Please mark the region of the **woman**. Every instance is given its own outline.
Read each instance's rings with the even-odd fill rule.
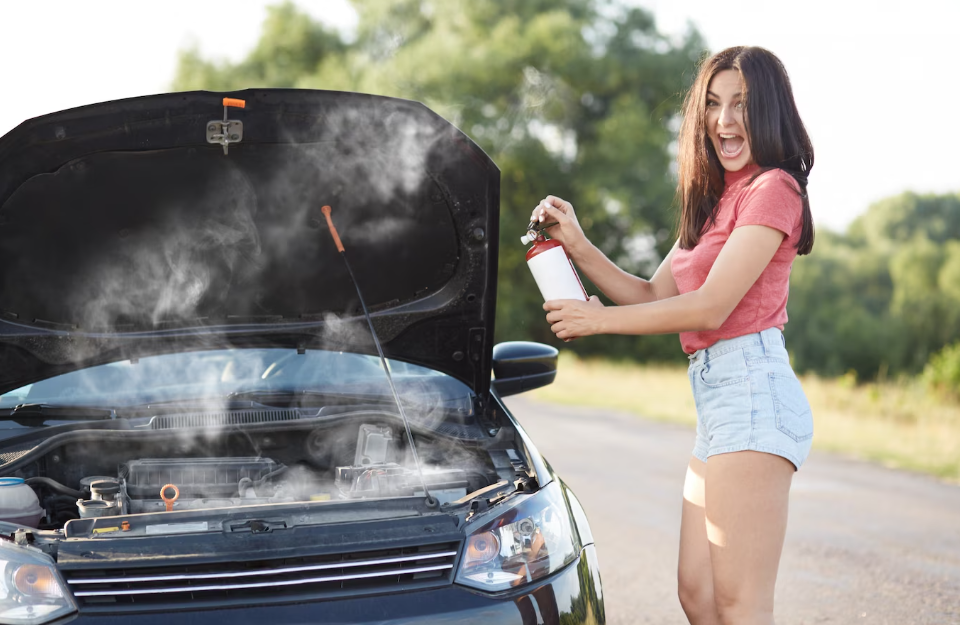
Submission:
[[[680,602],[691,624],[773,624],[774,586],[786,528],[789,490],[793,474],[808,456],[813,429],[810,408],[790,365],[781,331],[785,322],[789,272],[795,255],[810,253],[815,235],[805,187],[813,162],[813,148],[797,111],[787,74],[779,60],[764,48],[736,46],[705,60],[687,97],[679,139],[678,196],[681,208],[678,240],[649,282],[622,271],[585,238],[570,203],[550,195],[534,210],[533,219],[558,221],[547,233],[562,242],[578,266],[618,307],[604,307],[595,296],[588,302],[557,300],[544,304],[553,331],[564,341],[595,334],[648,334],[677,333],[690,360],[689,374],[698,412],[697,438],[684,485],[678,576]]]

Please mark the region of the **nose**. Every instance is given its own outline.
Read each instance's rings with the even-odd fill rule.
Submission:
[[[731,105],[726,105],[721,107],[721,109],[718,121],[719,125],[724,126],[730,126],[736,124],[736,119],[734,113],[734,107]]]

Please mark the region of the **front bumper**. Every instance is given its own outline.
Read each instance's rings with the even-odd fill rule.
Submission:
[[[434,590],[312,602],[286,605],[255,606],[210,610],[104,615],[78,615],[61,623],[73,625],[171,625],[210,625],[222,623],[232,625],[294,625],[364,623],[376,623],[380,625],[465,625],[471,623],[515,625],[559,624],[562,618],[565,625],[578,623],[601,625],[606,621],[596,553],[593,544],[583,548],[578,559],[563,570],[535,585],[525,586],[522,590],[490,595],[481,594],[456,585]]]

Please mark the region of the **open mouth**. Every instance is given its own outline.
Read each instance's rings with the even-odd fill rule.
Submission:
[[[740,155],[745,144],[745,139],[738,135],[721,133],[719,135],[721,151],[721,156],[725,158],[735,158]]]

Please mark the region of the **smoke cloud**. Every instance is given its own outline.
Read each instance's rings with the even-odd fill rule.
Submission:
[[[202,300],[222,301],[231,287],[254,275],[257,271],[261,247],[258,230],[254,220],[257,210],[256,194],[244,176],[235,169],[228,169],[216,186],[227,191],[192,199],[205,208],[198,216],[185,206],[161,211],[161,221],[132,234],[126,234],[115,248],[88,267],[81,284],[73,292],[68,306],[78,313],[77,317],[80,327],[94,329],[109,329],[123,324],[125,320],[148,319],[153,327],[165,321],[195,319]]]
[[[109,341],[111,333],[228,324],[235,318],[323,321],[323,340],[332,345],[370,349],[373,340],[359,310],[356,293],[318,209],[329,204],[366,302],[373,308],[410,300],[447,283],[462,255],[450,212],[468,211],[437,176],[466,176],[458,165],[466,158],[448,134],[456,131],[417,107],[378,104],[331,107],[313,118],[292,120],[285,134],[291,143],[235,145],[226,156],[217,147],[93,154],[50,174],[32,178],[2,207],[13,225],[0,249],[4,309],[15,311],[26,323],[42,320],[102,337],[68,342],[45,356],[56,361],[80,361],[97,353],[98,340]],[[154,356],[116,362],[35,384],[26,401],[123,405],[195,399],[204,411],[227,409],[230,392],[301,389],[390,397],[384,370],[376,358],[341,352],[253,349],[227,350],[212,337],[205,351]],[[415,430],[432,432],[451,420],[474,424],[469,388],[452,378],[398,362],[390,364],[406,412]],[[297,449],[271,450],[262,436],[239,435],[236,427],[212,427],[179,431],[177,450],[187,456],[218,452],[226,438],[237,443],[231,453],[297,458]],[[427,472],[455,469],[482,472],[487,463],[454,436],[419,435]],[[342,427],[318,426],[316,436],[338,452],[311,458],[317,464],[343,461],[342,450],[356,444],[356,424]],[[403,429],[387,401],[381,414],[403,441]],[[317,488],[309,476],[297,474],[298,490]]]

